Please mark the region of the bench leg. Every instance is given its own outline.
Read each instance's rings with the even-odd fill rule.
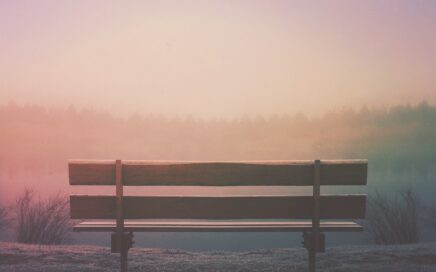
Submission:
[[[127,248],[123,248],[120,253],[120,271],[123,272],[127,272],[127,268],[128,268],[127,264],[128,258],[128,250]]]
[[[303,235],[303,244],[306,249],[307,249],[308,253],[308,257],[309,271],[311,272],[315,272],[316,270],[316,253],[319,252],[325,252],[325,237],[323,233],[318,233],[318,237],[316,239],[315,236],[312,232],[304,232]]]
[[[309,251],[308,249],[309,272],[315,272],[316,270],[316,251],[312,249],[310,249]]]
[[[111,237],[111,252],[114,253],[120,253],[120,271],[123,272],[127,272],[128,255],[128,251],[133,245],[133,233],[132,232],[128,233],[122,233],[121,238],[118,233],[113,233]]]

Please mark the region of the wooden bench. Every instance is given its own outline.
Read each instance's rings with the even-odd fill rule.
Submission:
[[[362,231],[364,228],[351,220],[364,218],[365,212],[366,195],[320,195],[321,185],[365,185],[367,181],[367,160],[319,161],[223,162],[170,162],[118,161],[70,161],[69,166],[69,185],[115,185],[116,194],[111,196],[89,195],[70,195],[71,219],[95,219],[92,221],[84,221],[74,226],[74,231],[94,231],[113,232],[111,238],[112,252],[120,253],[121,271],[127,271],[127,253],[132,244],[133,232],[302,232],[304,239],[303,243],[309,254],[309,271],[315,271],[316,253],[324,251],[325,245],[323,232]],[[123,196],[123,186],[313,186],[313,195],[260,195],[238,196],[231,195],[201,196],[197,195],[189,196]],[[117,219],[110,221],[95,222],[96,219]]]

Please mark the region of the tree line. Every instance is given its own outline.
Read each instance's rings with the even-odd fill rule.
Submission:
[[[403,105],[375,108],[362,107],[358,109],[344,108],[329,112],[317,117],[309,117],[304,114],[245,117],[231,119],[184,117],[169,117],[162,115],[146,115],[134,114],[128,118],[117,117],[107,112],[101,112],[90,109],[77,109],[73,106],[65,108],[48,108],[36,105],[18,105],[13,102],[0,106],[0,168],[3,179],[22,173],[37,174],[65,172],[67,159],[117,159],[166,160],[271,160],[361,158],[369,159],[370,179],[397,181],[405,180],[424,183],[433,178],[436,164],[436,107],[425,102],[415,105]]]

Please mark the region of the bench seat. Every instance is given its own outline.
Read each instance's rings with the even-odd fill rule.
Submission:
[[[134,220],[125,220],[123,229],[127,232],[276,232],[303,232],[312,230],[312,222],[308,222],[262,221],[184,221],[172,221]],[[84,221],[74,226],[73,230],[77,232],[100,232],[116,231],[116,223],[113,219],[106,221]],[[326,222],[320,223],[320,230],[329,232],[340,231],[345,231],[354,232],[363,231],[363,227],[355,222],[349,221]]]

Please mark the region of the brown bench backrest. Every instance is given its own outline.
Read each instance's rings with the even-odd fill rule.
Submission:
[[[98,196],[76,195],[70,196],[71,217],[75,219],[117,219],[117,203],[122,203],[122,219],[311,219],[315,216],[321,219],[356,219],[365,217],[365,195],[333,195],[319,196],[319,186],[324,185],[367,185],[367,160],[353,160],[327,161],[232,162],[231,162],[171,162],[125,161],[116,163],[115,161],[70,161],[69,166],[69,181],[71,185],[116,185],[118,176],[118,196]],[[314,196],[163,196],[122,196],[122,186],[314,186]]]

